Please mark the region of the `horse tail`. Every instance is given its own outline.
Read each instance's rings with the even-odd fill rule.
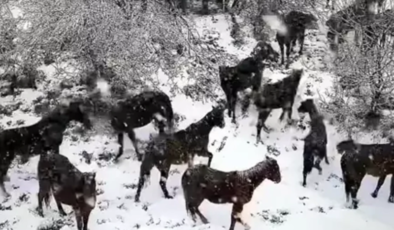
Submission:
[[[312,169],[313,169],[314,161],[314,150],[310,148],[306,147],[304,148],[303,161],[304,159],[303,166],[303,172],[305,175],[311,173]]]
[[[349,200],[351,189],[353,185],[353,182],[352,175],[356,175],[358,174],[354,174],[354,168],[351,164],[351,162],[349,162],[350,158],[355,157],[353,156],[349,156],[349,153],[345,153],[341,158],[340,163],[344,185],[345,189],[345,193],[347,201]]]

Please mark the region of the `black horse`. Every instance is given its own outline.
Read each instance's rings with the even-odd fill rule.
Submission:
[[[162,119],[166,119],[167,126],[171,131],[173,128],[173,111],[170,98],[162,91],[145,91],[137,95],[130,97],[124,100],[118,101],[116,105],[112,107],[110,115],[111,117],[111,125],[118,134],[119,151],[115,159],[116,162],[123,153],[123,144],[124,132],[127,133],[135,149],[138,160],[142,160],[142,156],[139,152],[135,135],[134,128],[138,128],[149,124],[152,120],[156,120],[159,125],[159,132],[164,134],[164,129],[166,125]]]
[[[235,111],[237,99],[237,93],[251,87],[253,92],[257,92],[261,86],[262,76],[265,66],[264,61],[273,62],[277,62],[279,58],[279,53],[274,50],[270,44],[266,42],[260,41],[256,46],[252,52],[250,57],[246,58],[241,61],[237,65],[232,67],[226,66],[219,66],[219,73],[221,86],[226,96],[228,107],[228,116],[231,117],[232,115],[232,122],[235,123]],[[243,112],[246,110],[249,105],[249,98],[246,98],[244,103]]]
[[[91,128],[91,122],[81,102],[74,101],[66,105],[61,105],[44,117],[37,123],[29,126],[9,129],[5,130],[0,133],[0,187],[2,191],[7,197],[10,196],[7,192],[4,185],[4,181],[11,163],[17,154],[22,157],[22,162],[27,162],[30,156],[41,154],[45,154],[50,151],[59,154],[59,147],[62,143],[63,137],[63,133],[67,127],[70,121],[76,121],[84,124],[86,128]]]
[[[287,112],[289,118],[291,121],[292,112],[292,108],[294,101],[298,88],[300,80],[303,74],[303,70],[293,70],[289,76],[278,82],[271,84],[267,84],[262,87],[259,92],[255,95],[254,99],[254,103],[259,111],[257,127],[257,137],[256,141],[259,142],[260,140],[261,129],[263,128],[267,133],[270,130],[265,126],[265,122],[272,110],[275,109],[282,108],[283,111],[280,117],[281,122],[282,121],[286,112]]]
[[[281,178],[280,167],[276,160],[270,157],[266,157],[266,159],[258,163],[254,166],[246,170],[225,172],[214,169],[204,165],[196,165],[187,169],[184,173],[181,181],[184,194],[186,210],[192,217],[195,222],[198,215],[204,224],[208,223],[207,218],[200,212],[199,207],[205,199],[213,203],[220,204],[229,203],[233,204],[231,216],[231,220],[229,230],[234,230],[235,223],[238,222],[245,226],[245,230],[250,228],[247,223],[242,220],[241,215],[244,205],[250,201],[256,188],[266,179],[273,181],[275,183],[281,183]]]
[[[299,55],[302,55],[303,51],[304,44],[305,34],[306,29],[318,29],[317,19],[314,15],[301,12],[297,11],[291,11],[284,16],[284,22],[287,29],[287,33],[283,34],[279,32],[277,32],[276,38],[280,47],[281,57],[281,63],[283,64],[285,63],[284,58],[284,46],[286,46],[286,52],[287,60],[286,69],[289,65],[289,59],[291,51],[292,53],[297,40],[298,40],[300,47],[299,51]]]
[[[48,154],[40,156],[38,167],[39,190],[38,197],[38,204],[37,211],[40,216],[44,217],[42,204],[43,200],[49,206],[51,194],[53,195],[60,215],[65,217],[66,213],[61,205],[64,204],[72,206],[76,217],[78,230],[87,230],[90,213],[94,209],[96,202],[96,173],[84,172],[80,172],[68,159],[68,158],[60,154]]]
[[[168,136],[164,135],[160,135],[149,143],[140,168],[140,174],[135,201],[138,203],[141,191],[146,179],[150,177],[150,172],[154,166],[160,171],[160,186],[164,194],[165,198],[171,198],[166,187],[166,182],[169,175],[169,171],[172,164],[179,164],[188,163],[189,167],[193,165],[193,160],[195,155],[209,157],[208,166],[210,166],[213,155],[208,149],[209,139],[209,135],[213,127],[217,126],[221,128],[225,127],[224,113],[224,106],[219,106],[214,108],[209,112],[199,121],[190,125],[185,129]]]
[[[362,180],[366,174],[379,178],[378,184],[375,190],[372,194],[373,197],[376,197],[380,188],[383,184],[385,177],[390,174],[394,174],[394,143],[392,142],[385,144],[372,144],[366,145],[357,143],[350,139],[342,142],[337,145],[337,149],[338,153],[343,153],[341,160],[341,166],[347,201],[349,201],[349,194],[352,199],[352,207],[356,209],[358,208],[358,204],[357,193],[361,185]],[[394,203],[394,180],[392,176],[391,182],[390,195],[388,200],[390,203]]]
[[[322,169],[320,163],[324,158],[327,165],[329,162],[327,156],[327,134],[325,125],[323,121],[323,117],[319,114],[317,109],[312,99],[308,99],[303,101],[298,109],[298,113],[309,113],[311,121],[311,125],[310,131],[304,139],[304,149],[303,156],[304,160],[303,169],[303,186],[306,186],[306,182],[307,176],[312,170],[314,168],[318,169],[320,176],[322,173]]]

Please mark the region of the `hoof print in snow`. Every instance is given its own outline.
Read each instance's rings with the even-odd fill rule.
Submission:
[[[141,210],[147,211],[149,207],[150,204],[148,203],[144,203],[141,208],[143,209]]]
[[[228,136],[224,136],[220,144],[220,145],[217,150],[219,152],[225,147],[227,139],[228,139]]]
[[[112,153],[106,152],[104,153],[102,153],[98,155],[98,160],[100,161],[104,161],[108,162],[115,158],[116,155]]]
[[[103,201],[99,201],[97,207],[98,205],[98,208],[102,211],[108,209],[110,202],[107,200],[101,200]]]
[[[93,158],[93,153],[90,154],[85,151],[84,150],[81,154],[83,158],[84,159],[86,164],[91,164],[92,156]]]
[[[318,207],[311,208],[310,211],[313,211],[321,213],[326,213],[326,212],[323,207],[317,206]]]
[[[306,200],[310,198],[303,196],[298,198],[301,200]]]
[[[332,174],[332,173],[328,176],[327,181],[331,181],[332,179],[334,180],[341,181],[339,182],[343,183],[343,179],[337,175],[336,174]]]
[[[12,207],[7,205],[8,206],[0,204],[0,211],[8,211],[12,210]]]
[[[7,219],[6,221],[2,222],[0,222],[0,229],[8,230],[12,230],[14,228],[11,228],[12,223],[11,225]]]
[[[26,124],[25,123],[25,121],[24,120],[20,120],[20,119],[16,121],[16,125],[19,126]]]
[[[71,226],[75,224],[70,221],[71,220],[55,219],[57,220],[52,219],[49,223],[40,224],[42,225],[38,226],[37,230],[59,230],[63,228],[65,226]]]
[[[292,144],[292,148],[294,152],[295,151],[298,149],[296,145],[294,144]]]
[[[133,229],[139,229],[141,226],[139,224],[135,224],[133,227]]]
[[[123,186],[127,189],[136,189],[137,187],[137,185],[135,184],[123,184]]]
[[[277,213],[272,213],[268,210],[264,210],[261,212],[257,213],[257,215],[262,217],[265,220],[270,222],[274,224],[280,224],[284,223],[285,216],[289,215],[290,213],[289,211],[285,210],[277,210]]]
[[[176,174],[180,174],[180,171],[178,169],[174,169],[170,171],[169,174],[171,176]]]
[[[104,194],[104,190],[100,188],[97,188],[96,191],[96,195],[99,196],[103,194]]]
[[[27,194],[23,193],[23,194],[19,196],[19,201],[22,202],[27,202],[29,200],[30,196]]]
[[[267,148],[268,155],[269,154],[276,156],[279,156],[281,154],[279,150],[274,146],[270,145],[268,145]]]

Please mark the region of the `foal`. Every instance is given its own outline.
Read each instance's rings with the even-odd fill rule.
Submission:
[[[12,162],[16,155],[21,155],[22,159],[22,162],[27,162],[29,157],[39,154],[44,154],[49,151],[59,153],[59,147],[62,143],[63,137],[63,133],[67,127],[68,123],[74,120],[84,124],[86,128],[91,128],[91,122],[81,103],[73,100],[69,105],[61,105],[45,116],[37,123],[29,126],[9,129],[5,130],[0,133],[0,188],[5,196],[9,198],[10,194],[6,190],[4,184],[4,179],[6,178],[7,172]]]
[[[237,93],[251,87],[253,92],[257,92],[261,85],[263,70],[264,72],[265,65],[262,61],[277,62],[279,58],[279,54],[274,50],[270,44],[266,42],[260,41],[256,46],[252,52],[250,57],[244,59],[239,63],[235,66],[231,67],[227,66],[219,66],[219,73],[221,86],[226,96],[228,107],[228,116],[231,117],[232,115],[232,122],[235,123],[235,111],[237,99]],[[243,110],[246,111],[245,107]]]
[[[383,184],[385,177],[390,174],[394,174],[394,144],[393,142],[386,144],[372,144],[366,145],[357,143],[352,140],[348,140],[342,142],[337,145],[337,151],[340,153],[344,153],[341,158],[341,166],[347,201],[349,201],[349,194],[352,199],[352,207],[357,210],[359,201],[357,198],[357,193],[361,185],[362,180],[366,174],[376,177],[380,177],[375,191],[370,195],[376,197],[380,188]],[[394,176],[391,180],[390,195],[387,202],[394,203]]]
[[[299,70],[293,70],[291,74],[287,77],[278,82],[272,84],[268,84],[264,85],[260,91],[256,94],[254,98],[254,102],[259,111],[257,127],[257,137],[256,141],[259,142],[261,130],[263,127],[266,132],[269,132],[268,128],[265,126],[265,122],[272,110],[275,109],[282,108],[283,111],[280,117],[281,122],[283,119],[286,111],[290,120],[292,113],[292,108],[299,84],[301,78],[303,74],[303,70],[301,69]]]
[[[135,96],[119,101],[111,110],[111,124],[118,135],[119,150],[117,155],[114,160],[118,161],[119,157],[123,154],[123,146],[124,132],[127,133],[135,149],[138,160],[142,160],[142,156],[140,153],[138,148],[134,129],[147,125],[153,120],[156,120],[159,124],[159,132],[163,134],[165,125],[161,118],[166,118],[167,126],[171,131],[173,127],[173,111],[170,99],[163,91],[145,91]]]
[[[146,179],[150,178],[150,171],[155,166],[160,172],[160,186],[164,194],[165,198],[171,198],[166,187],[166,182],[168,177],[168,173],[172,164],[179,164],[188,163],[189,167],[193,165],[193,160],[195,155],[205,156],[209,158],[208,162],[208,166],[210,166],[212,160],[213,154],[208,151],[209,135],[213,127],[217,126],[221,128],[225,127],[224,113],[224,108],[220,107],[215,107],[199,121],[192,124],[185,129],[177,132],[172,135],[164,137],[165,138],[160,137],[154,140],[149,143],[140,168],[140,175],[135,200],[138,203],[141,191]]]
[[[187,169],[182,176],[182,184],[187,212],[190,213],[194,221],[196,221],[196,214],[198,215],[203,223],[207,224],[208,222],[207,218],[200,212],[199,207],[204,200],[206,199],[213,203],[221,204],[226,203],[232,203],[233,205],[231,217],[231,222],[229,230],[233,230],[235,226],[236,221],[244,225],[246,229],[250,228],[241,218],[241,214],[243,210],[243,206],[250,201],[256,188],[266,179],[268,179],[276,183],[281,183],[281,175],[279,166],[276,160],[267,156],[265,160],[260,162],[253,167],[249,169],[241,171],[237,171],[225,172],[217,170],[205,165],[196,165]]]
[[[43,212],[42,203],[44,199],[46,204],[49,207],[51,193],[52,193],[56,202],[60,215],[64,216],[67,215],[61,204],[64,204],[72,206],[76,216],[78,230],[87,230],[88,221],[91,211],[94,209],[96,201],[96,186],[95,173],[81,173],[68,159],[68,158],[60,154],[48,154],[40,156],[38,167],[38,178],[39,182],[38,205],[37,210],[40,216],[44,217]]]
[[[324,157],[326,164],[330,164],[327,157],[327,136],[326,129],[325,125],[323,121],[323,117],[319,114],[315,105],[312,98],[307,100],[303,101],[298,109],[298,113],[309,113],[311,121],[311,128],[309,133],[304,139],[304,149],[303,156],[304,160],[303,171],[303,186],[306,186],[307,175],[311,172],[314,166],[318,170],[320,175],[322,174],[322,169],[320,163]]]

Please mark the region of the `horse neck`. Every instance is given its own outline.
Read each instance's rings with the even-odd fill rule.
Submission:
[[[319,114],[317,108],[314,106],[312,106],[309,110],[308,112],[311,120],[316,119],[318,118]]]
[[[191,127],[193,130],[198,132],[200,136],[201,135],[209,135],[213,127],[213,125],[211,125],[211,121],[209,117],[204,117],[204,118],[196,123],[192,124]]]
[[[238,173],[241,177],[247,180],[255,188],[259,186],[266,178],[266,174],[267,164],[266,162],[260,162],[251,168],[246,170],[240,171]]]

